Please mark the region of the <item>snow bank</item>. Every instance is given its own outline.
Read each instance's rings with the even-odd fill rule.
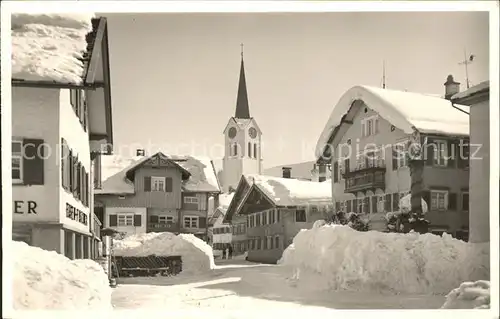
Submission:
[[[368,290],[415,293],[433,293],[444,294],[456,287],[463,281],[485,279],[489,278],[489,245],[470,244],[453,238],[445,233],[442,237],[431,234],[417,234],[383,233],[375,231],[358,232],[347,226],[333,225],[326,225],[322,227],[300,231],[293,240],[293,245],[285,250],[280,263],[293,269],[297,276],[303,274],[298,282],[307,282],[314,286],[326,285],[325,288],[332,289]]]
[[[461,284],[459,288],[454,289],[446,296],[446,300],[441,309],[490,309],[490,282],[488,281],[480,280],[475,282],[465,282]]]
[[[112,310],[111,297],[111,290],[108,279],[102,267],[92,260],[71,260],[58,253],[29,246],[22,242],[12,241],[12,248],[14,263],[13,272],[13,309],[19,310]]]
[[[315,204],[320,203],[331,204],[332,200],[332,196],[331,183],[323,183],[276,177],[261,175],[251,174],[246,176],[247,180],[248,180],[255,185],[279,206],[289,206]]]
[[[12,78],[37,81],[42,80],[66,83],[81,84],[84,73],[84,65],[81,59],[87,48],[86,36],[92,29],[91,19],[95,16],[89,13],[85,14],[12,14]]]
[[[147,256],[151,255],[166,256],[182,256],[182,273],[198,273],[210,270],[215,268],[212,248],[202,240],[191,234],[182,234],[176,235],[172,233],[165,232],[161,233],[148,233],[128,236],[121,240],[115,240],[113,243],[113,251],[116,256]]]

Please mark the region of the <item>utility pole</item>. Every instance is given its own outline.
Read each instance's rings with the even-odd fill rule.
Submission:
[[[474,54],[470,54],[468,57],[466,49],[464,47],[464,60],[459,63],[459,65],[464,65],[465,69],[466,79],[466,85],[468,90],[470,87],[469,77],[468,72],[468,65],[472,63],[474,60],[475,56]]]

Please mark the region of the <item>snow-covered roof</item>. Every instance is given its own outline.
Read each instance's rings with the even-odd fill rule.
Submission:
[[[93,30],[91,20],[95,15],[91,13],[68,14],[64,13],[50,14],[12,14],[11,20],[12,24],[12,78],[20,80],[42,81],[53,81],[61,83],[79,84],[83,81],[84,69],[83,55],[87,48],[86,34]]]
[[[273,201],[276,206],[291,206],[304,205],[318,203],[331,203],[332,199],[332,193],[331,182],[321,182],[323,183],[284,178],[261,175],[252,175],[254,174],[246,176],[249,181],[258,188]]]
[[[484,90],[489,90],[490,85],[489,80],[480,83],[464,91],[458,93],[452,96],[452,100],[462,99],[470,96]]]
[[[135,194],[134,185],[126,176],[127,171],[131,170],[150,158],[150,156],[123,157],[119,155],[103,155],[101,158],[102,174],[102,184],[101,189],[96,189],[95,194]],[[167,156],[191,174],[189,178],[182,183],[183,190],[197,192],[220,192],[220,188],[213,164],[211,160],[207,158],[201,158],[190,156]]]
[[[229,194],[228,193],[224,193],[219,195],[219,207],[217,208],[220,208],[224,210],[227,210],[234,196],[235,192],[233,192]]]
[[[469,135],[469,118],[468,114],[456,109],[449,100],[431,95],[385,89],[367,86],[355,86],[345,92],[337,103],[332,112],[318,141],[316,148],[316,154],[321,155],[335,128],[340,125],[341,120],[344,115],[348,113],[353,103],[357,100],[361,100],[369,107],[390,123],[408,134],[412,134],[414,128],[423,133],[428,133],[466,136]],[[460,105],[459,108],[468,111],[470,107]]]

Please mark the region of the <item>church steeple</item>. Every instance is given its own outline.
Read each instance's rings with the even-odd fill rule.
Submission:
[[[241,44],[241,59],[240,74],[238,90],[236,107],[235,118],[246,119],[250,118],[249,106],[247,92],[245,74],[244,68],[243,51],[243,44]]]

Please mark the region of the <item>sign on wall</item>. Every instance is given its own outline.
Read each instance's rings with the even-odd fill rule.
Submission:
[[[72,204],[67,203],[66,206],[66,217],[79,222],[83,224],[84,225],[88,225],[88,216],[83,212],[71,205]]]
[[[13,204],[13,213],[16,214],[37,214],[37,204],[36,202],[31,200],[27,201],[21,200],[15,200]]]

